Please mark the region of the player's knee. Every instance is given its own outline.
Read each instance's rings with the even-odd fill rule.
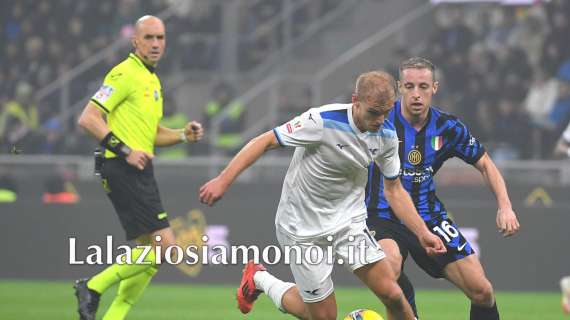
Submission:
[[[400,287],[394,282],[394,284],[390,286],[380,294],[380,298],[387,308],[394,310],[394,309],[399,310],[403,308],[403,293]]]
[[[493,288],[490,282],[486,279],[477,284],[478,285],[470,290],[470,298],[472,302],[477,305],[486,306],[491,307],[494,303],[494,295]]]
[[[394,273],[395,277],[395,279],[398,279],[400,275],[402,267],[402,262],[401,257],[391,257],[387,259]]]

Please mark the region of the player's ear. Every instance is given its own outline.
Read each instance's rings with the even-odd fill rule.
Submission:
[[[131,43],[134,49],[136,50],[137,48],[137,44],[138,44],[136,39],[137,38],[133,36],[131,39]]]
[[[439,82],[438,81],[434,81],[433,86],[433,94],[436,94],[437,91],[439,86]]]
[[[357,97],[356,93],[353,93],[352,96],[352,100],[351,98],[352,102],[352,103],[356,103],[357,101]]]
[[[400,80],[397,80],[397,86],[400,96],[402,93],[402,84]]]

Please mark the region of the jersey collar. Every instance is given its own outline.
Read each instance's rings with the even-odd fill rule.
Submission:
[[[401,122],[407,127],[414,132],[418,133],[424,130],[429,126],[432,119],[432,111],[433,111],[431,106],[429,107],[428,112],[427,118],[425,123],[420,130],[416,130],[408,121],[404,116],[402,112],[402,109],[401,100],[397,103],[394,111],[396,112],[396,116],[399,117]]]
[[[351,128],[356,135],[362,134],[362,133],[355,124],[354,122],[352,108],[353,110],[353,106],[352,102],[349,106],[347,112],[348,110],[347,116],[348,114],[348,121]]]
[[[155,73],[155,67],[150,66],[146,64],[134,53],[130,53],[129,56],[129,58],[131,58],[135,60],[140,66],[144,66],[150,73]]]

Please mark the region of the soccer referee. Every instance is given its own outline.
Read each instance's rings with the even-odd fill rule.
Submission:
[[[189,141],[199,141],[203,135],[203,129],[198,122],[189,122],[184,129],[171,129],[160,126],[159,122],[163,114],[163,98],[159,79],[155,73],[155,69],[164,52],[165,46],[165,25],[159,18],[152,16],[143,16],[136,23],[132,43],[134,50],[127,59],[114,67],[107,75],[102,86],[86,106],[79,120],[79,125],[96,138],[105,149],[105,158],[101,171],[103,186],[117,213],[128,240],[134,240],[140,245],[161,246],[163,254],[167,247],[175,244],[175,238],[162,205],[154,176],[152,163],[154,146],[168,146]],[[104,317],[107,320],[123,319],[142,294],[158,268],[155,253],[151,251],[146,257],[147,264],[114,264],[91,278],[76,281],[75,288],[78,300],[80,319],[89,320],[94,319],[98,307],[100,295],[113,285],[119,283],[118,294]],[[136,261],[144,250],[135,248],[132,252],[132,260]]]

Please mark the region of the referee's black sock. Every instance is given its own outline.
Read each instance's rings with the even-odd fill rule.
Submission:
[[[402,290],[406,299],[409,303],[413,311],[416,318],[419,319],[415,302],[415,292],[412,284],[406,274],[402,271],[399,278],[397,282],[398,284]]]
[[[493,306],[489,308],[490,307],[476,306],[478,305],[471,304],[470,316],[470,320],[498,320],[500,319],[496,303],[496,301]]]

